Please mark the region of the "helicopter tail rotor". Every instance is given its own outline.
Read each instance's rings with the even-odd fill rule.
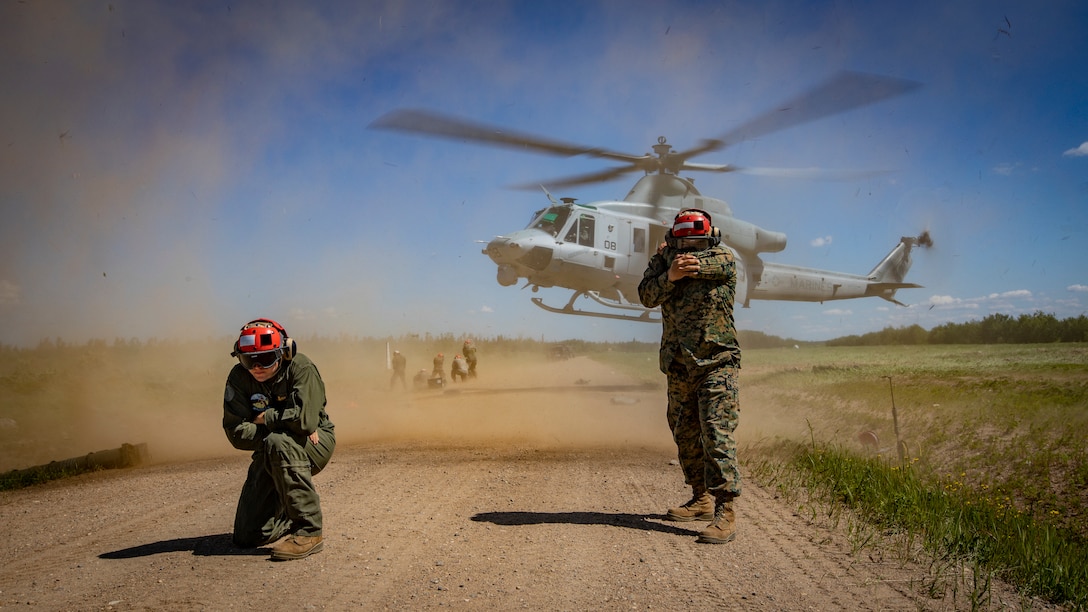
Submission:
[[[914,239],[916,245],[928,248],[932,247],[934,243],[931,238],[930,233],[928,229],[925,229],[919,236]]]

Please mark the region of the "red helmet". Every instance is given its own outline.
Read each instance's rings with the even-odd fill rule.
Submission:
[[[709,237],[712,232],[712,225],[710,217],[707,213],[697,210],[685,210],[678,214],[675,218],[672,231],[673,236],[677,238],[698,237]]]
[[[239,337],[234,346],[232,356],[236,356],[244,367],[250,370],[254,367],[267,368],[271,367],[282,358],[289,361],[295,355],[294,342],[288,337],[284,327],[271,319],[256,319],[248,323],[241,329]]]

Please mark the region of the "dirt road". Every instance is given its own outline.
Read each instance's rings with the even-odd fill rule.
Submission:
[[[230,546],[231,518],[249,457],[224,445],[220,457],[101,472],[0,495],[0,521],[6,536],[0,550],[0,606],[55,610],[330,609],[526,609],[946,610],[964,603],[924,596],[920,569],[852,554],[844,535],[813,526],[749,479],[738,505],[738,537],[727,545],[696,544],[695,536],[704,523],[672,523],[661,519],[666,508],[687,498],[663,419],[663,389],[647,388],[584,358],[546,365],[548,385],[540,385],[541,371],[484,370],[491,378],[424,393],[364,389],[331,410],[341,442],[329,468],[316,478],[325,511],[326,550],[302,561],[270,562],[267,549],[241,551]],[[214,422],[208,432],[222,437]]]

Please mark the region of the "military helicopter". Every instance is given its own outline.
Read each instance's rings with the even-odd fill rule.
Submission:
[[[623,200],[578,204],[574,198],[557,199],[541,184],[550,205],[534,212],[526,228],[495,237],[482,251],[497,265],[497,282],[503,286],[514,286],[522,278],[535,294],[540,288],[563,287],[573,292],[565,306],[548,305],[539,297],[531,298],[535,305],[554,313],[650,322],[660,321],[655,310],[641,306],[637,290],[647,264],[680,210],[694,208],[709,212],[723,242],[736,256],[738,277],[736,302],[748,308],[752,299],[820,302],[876,296],[902,306],[895,298],[897,290],[922,287],[905,281],[914,246],[933,246],[928,232],[903,238],[866,276],[762,261],[761,254],[785,250],[787,236],[736,218],[727,202],[703,195],[681,172],[696,171],[723,173],[736,172],[779,177],[816,178],[853,178],[877,173],[852,171],[835,172],[806,169],[748,168],[727,164],[692,163],[690,159],[737,143],[902,94],[919,87],[914,81],[856,72],[841,72],[806,92],[723,134],[682,152],[675,151],[665,137],[659,137],[650,154],[635,155],[564,142],[419,109],[399,109],[383,115],[369,125],[374,129],[392,130],[563,156],[585,156],[622,162],[621,166],[545,182],[554,189],[608,181],[632,172],[644,173]],[[575,309],[578,297],[588,297],[606,310]]]

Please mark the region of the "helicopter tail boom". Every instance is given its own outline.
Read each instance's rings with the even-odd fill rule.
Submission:
[[[753,273],[761,274],[751,279],[756,283],[754,289],[747,292],[742,303],[747,306],[750,299],[820,302],[868,297],[879,297],[899,305],[905,305],[894,298],[898,289],[921,288],[918,284],[902,282],[911,266],[910,253],[915,246],[932,246],[932,241],[927,231],[919,236],[915,237],[903,237],[887,256],[866,276],[856,275],[781,264],[767,263],[754,270],[746,269],[753,263],[762,263],[758,259],[743,258],[739,261],[744,268],[743,280]]]

